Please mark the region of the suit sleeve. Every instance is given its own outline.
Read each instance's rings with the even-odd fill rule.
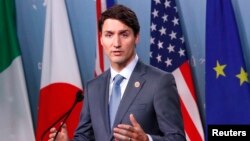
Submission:
[[[183,126],[183,124],[181,112],[179,98],[176,85],[175,80],[172,74],[167,74],[160,78],[159,84],[155,90],[154,97],[154,106],[159,127],[163,134],[163,136],[158,136],[150,135],[153,139],[153,141],[167,140],[168,141],[186,141]]]
[[[84,102],[82,110],[80,116],[80,120],[77,128],[74,135],[73,141],[90,141],[94,140],[94,134],[91,121],[89,108],[88,97],[88,93],[87,88],[89,87],[86,87],[84,95]]]

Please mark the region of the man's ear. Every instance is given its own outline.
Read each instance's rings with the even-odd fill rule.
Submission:
[[[102,35],[101,31],[99,34],[99,36],[100,42],[103,47]]]
[[[140,38],[139,32],[136,36],[135,42],[136,46],[139,42]]]

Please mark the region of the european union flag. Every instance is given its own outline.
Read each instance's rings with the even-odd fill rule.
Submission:
[[[206,104],[207,124],[250,124],[250,87],[249,78],[244,61],[243,52],[242,52],[240,40],[234,13],[232,5],[231,0],[208,0],[207,3],[206,36]]]

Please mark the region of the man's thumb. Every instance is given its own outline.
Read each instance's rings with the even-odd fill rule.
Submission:
[[[129,116],[131,122],[134,127],[138,127],[139,126],[140,127],[139,123],[138,123],[133,114],[130,114],[130,118]]]

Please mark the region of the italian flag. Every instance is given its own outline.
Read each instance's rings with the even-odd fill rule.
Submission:
[[[80,90],[82,90],[82,86],[80,74],[75,51],[67,12],[65,2],[64,0],[48,0],[46,4],[46,20],[45,25],[44,44],[42,65],[41,84],[39,99],[38,116],[38,121],[36,133],[36,141],[46,140],[47,141],[49,132],[47,132],[51,125],[68,110],[72,106],[74,102],[76,97],[76,93]],[[81,104],[77,104],[66,123],[70,139],[72,138],[74,131],[77,126],[79,120],[80,112],[82,105],[82,101]],[[59,122],[56,126],[57,130],[61,122]]]
[[[0,140],[5,141],[33,141],[35,140],[32,121],[27,92],[23,69],[21,56],[21,52],[19,46],[16,32],[15,13],[15,4],[14,0],[1,0],[0,3],[0,109],[1,113],[0,118]]]

